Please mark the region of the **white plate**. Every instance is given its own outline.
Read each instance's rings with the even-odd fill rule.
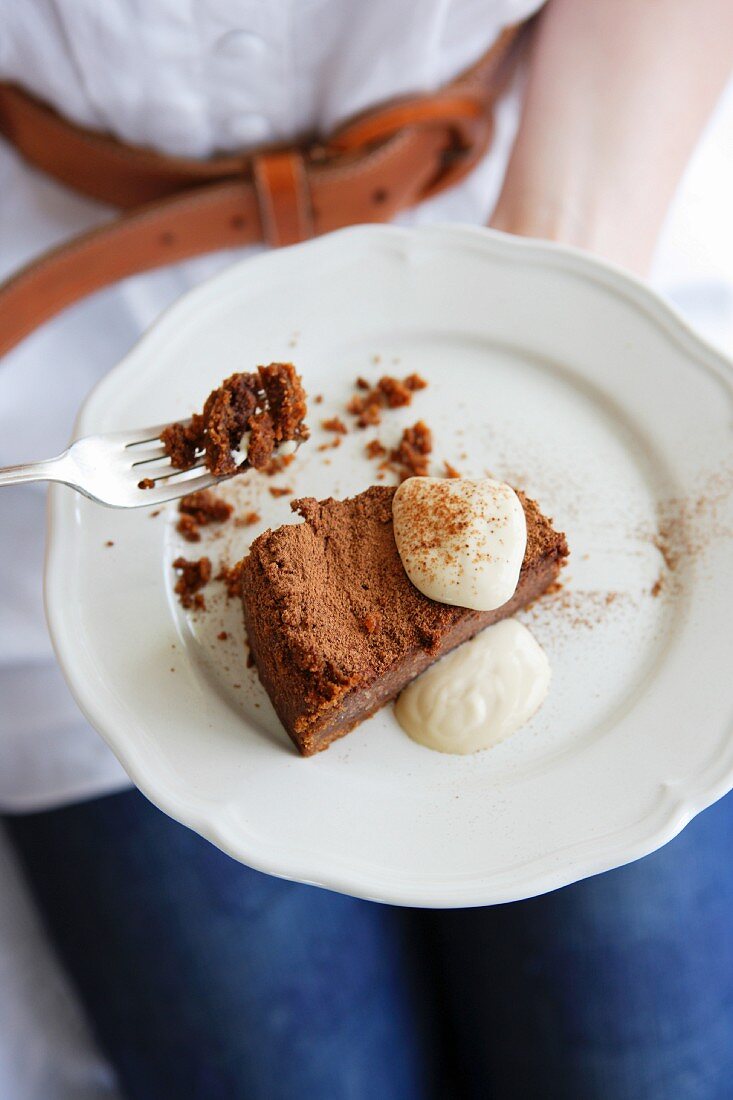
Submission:
[[[171,560],[179,553],[236,559],[259,530],[289,520],[288,499],[272,499],[266,478],[249,476],[226,487],[241,509],[256,507],[263,521],[193,547],[178,540],[173,505],[159,516],[102,509],[60,486],[52,491],[47,580],[48,617],[59,658],[79,704],[148,798],[237,858],[270,873],[384,901],[425,906],[465,906],[508,901],[539,893],[637,858],[660,846],[733,785],[731,649],[732,368],[648,290],[619,272],[572,251],[466,228],[395,229],[360,226],[299,247],[241,262],[182,299],[96,389],[79,416],[78,435],[145,425],[188,414],[227,373],[277,359],[294,359],[311,395],[326,394],[322,406],[312,405],[313,439],[278,481],[300,495],[349,495],[373,481],[375,467],[362,454],[365,438],[394,441],[404,425],[422,416],[435,429],[436,452],[473,477],[488,471],[526,489],[567,533],[573,556],[563,590],[523,616],[549,654],[554,673],[549,698],[531,724],[497,748],[468,758],[447,757],[419,747],[401,732],[389,707],[321,755],[304,761],[292,749],[252,671],[245,670],[239,609],[216,595],[208,615],[188,618],[173,598]],[[379,432],[350,433],[339,450],[321,451],[320,418],[343,410],[356,376],[417,370],[431,382],[408,409],[387,413]]]

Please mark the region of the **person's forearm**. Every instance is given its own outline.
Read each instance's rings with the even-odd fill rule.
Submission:
[[[588,249],[642,273],[648,266],[666,210],[693,147],[733,67],[733,0],[554,0],[550,0],[537,26],[531,51],[525,101],[517,138],[491,225],[508,232],[558,240]]]

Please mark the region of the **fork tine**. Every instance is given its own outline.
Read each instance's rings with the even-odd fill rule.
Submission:
[[[136,430],[121,432],[107,433],[106,438],[117,442],[121,442],[125,448],[134,447],[150,442],[159,442],[160,436],[164,429],[170,426],[171,420],[163,424],[143,427]],[[185,425],[190,424],[190,418],[185,418],[178,422]]]
[[[135,433],[126,433],[126,448],[134,447],[149,442],[160,442],[160,435],[167,425],[161,425],[141,429]]]
[[[218,479],[208,473],[186,482],[167,479],[159,484],[153,489],[139,491],[134,507],[145,506],[155,506],[176,499],[193,492],[208,488],[216,484]]]
[[[160,474],[156,480],[171,480],[176,477],[179,481],[190,480],[194,471],[204,469],[206,464],[202,461],[195,465],[184,469],[178,468],[168,465],[167,469],[167,473]]]
[[[138,471],[156,482],[163,481],[171,481],[175,478],[182,482],[192,480],[195,471],[205,469],[203,461],[194,466],[183,469],[173,467],[169,462],[157,468]],[[131,468],[134,470],[146,464],[138,463]]]
[[[172,469],[169,458],[165,453],[162,448],[156,450],[148,452],[140,452],[147,454],[148,457],[139,459],[131,463],[133,469],[151,464],[157,462],[167,462],[169,471]]]

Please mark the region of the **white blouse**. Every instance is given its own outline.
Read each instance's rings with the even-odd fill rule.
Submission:
[[[79,122],[170,153],[198,156],[264,142],[288,140],[299,134],[329,131],[339,120],[386,98],[439,86],[478,58],[504,26],[522,20],[542,5],[540,0],[192,0],[158,0],[139,5],[123,0],[0,0],[0,76],[16,81]]]

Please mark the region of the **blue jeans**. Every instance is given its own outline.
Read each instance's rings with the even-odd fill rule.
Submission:
[[[55,811],[4,819],[54,943],[82,998],[101,1046],[117,1070],[123,1092],[133,1100],[421,1100],[432,1096],[580,1100],[730,1100],[733,1089],[733,802],[729,798],[701,816],[672,844],[645,860],[544,897],[491,909],[433,912],[394,909],[276,880],[242,867],[152,807],[135,791]]]

